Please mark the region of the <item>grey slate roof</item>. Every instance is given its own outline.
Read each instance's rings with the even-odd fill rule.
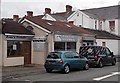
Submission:
[[[58,21],[67,21],[67,18],[75,12],[76,11],[73,11],[69,12],[64,12],[52,14],[50,15]]]
[[[102,19],[118,19],[118,15],[120,15],[118,14],[118,11],[120,11],[120,5],[116,5],[117,6],[101,7],[101,8],[85,9],[85,10],[81,10],[82,12],[86,13],[87,15],[92,16],[93,18],[96,18],[96,17],[94,17],[94,16],[97,16],[97,18],[102,18]],[[92,16],[93,13],[93,16]]]
[[[120,40],[120,36],[110,33],[106,31],[100,30],[96,30],[85,28],[82,29],[89,31],[88,32],[94,33],[92,34],[96,34],[96,39],[109,39]]]

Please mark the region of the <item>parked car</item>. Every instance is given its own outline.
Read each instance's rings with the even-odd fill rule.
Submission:
[[[83,57],[80,57],[78,53],[73,51],[61,51],[57,52],[52,52],[49,54],[48,55],[45,63],[44,66],[47,72],[52,72],[52,70],[57,69],[58,70],[62,70],[65,74],[66,72],[66,74],[70,72],[71,69],[79,69],[84,68],[86,70],[90,69],[89,68],[88,62],[87,58]]]
[[[109,48],[100,46],[82,46],[84,47],[80,47],[79,54],[82,56],[86,57],[88,59],[89,65],[94,65],[95,67],[95,65],[100,67],[101,69],[104,65],[109,64],[115,65],[116,63],[116,57],[112,54],[114,53],[110,51]]]

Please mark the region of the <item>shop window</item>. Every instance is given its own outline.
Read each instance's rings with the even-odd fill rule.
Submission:
[[[22,54],[22,43],[24,42],[18,41],[7,41],[7,57],[17,57],[22,56],[21,52]]]
[[[76,48],[76,43],[74,42],[55,42],[54,47],[55,50],[74,50],[75,52]]]
[[[76,43],[74,42],[67,42],[67,50],[76,50]]]
[[[109,21],[109,27],[111,32],[115,32],[115,21]]]
[[[57,50],[65,50],[65,42],[55,42],[54,49]]]

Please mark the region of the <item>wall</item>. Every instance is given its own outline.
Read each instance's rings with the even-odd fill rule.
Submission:
[[[50,20],[55,21],[57,20],[55,19],[51,16],[48,14],[46,14],[42,19]]]
[[[118,40],[114,40],[104,39],[96,39],[97,45],[102,46],[102,42],[106,42],[106,46],[113,52],[114,52],[115,55],[120,55],[118,52],[119,52],[118,45],[119,40],[118,42]]]
[[[34,51],[33,45],[33,41],[32,44],[32,63],[35,64],[42,64],[43,65],[45,61],[46,57],[49,51],[50,53],[54,48],[53,49],[54,43],[53,42],[53,38],[51,37],[54,37],[50,35],[52,34],[49,34],[37,27],[30,24],[31,23],[24,22],[23,24],[24,26],[28,26],[28,25],[33,27],[33,32],[35,33],[35,37],[47,37],[47,41],[45,43],[44,51]]]

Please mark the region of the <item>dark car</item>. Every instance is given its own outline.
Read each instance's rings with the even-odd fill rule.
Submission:
[[[116,57],[112,54],[114,53],[110,51],[109,48],[100,46],[82,46],[84,47],[80,47],[79,55],[80,54],[82,56],[86,57],[88,59],[89,65],[93,65],[96,66],[94,65],[98,66],[102,68],[104,65],[109,64],[115,65],[116,63]]]
[[[57,52],[52,52],[49,54],[48,55],[44,66],[47,72],[53,72],[51,71],[55,69],[56,70],[61,70],[65,73],[69,73],[71,69],[82,69],[83,68],[87,70],[89,69],[88,61],[87,58],[83,57],[80,57],[78,53],[73,51],[61,51]]]

